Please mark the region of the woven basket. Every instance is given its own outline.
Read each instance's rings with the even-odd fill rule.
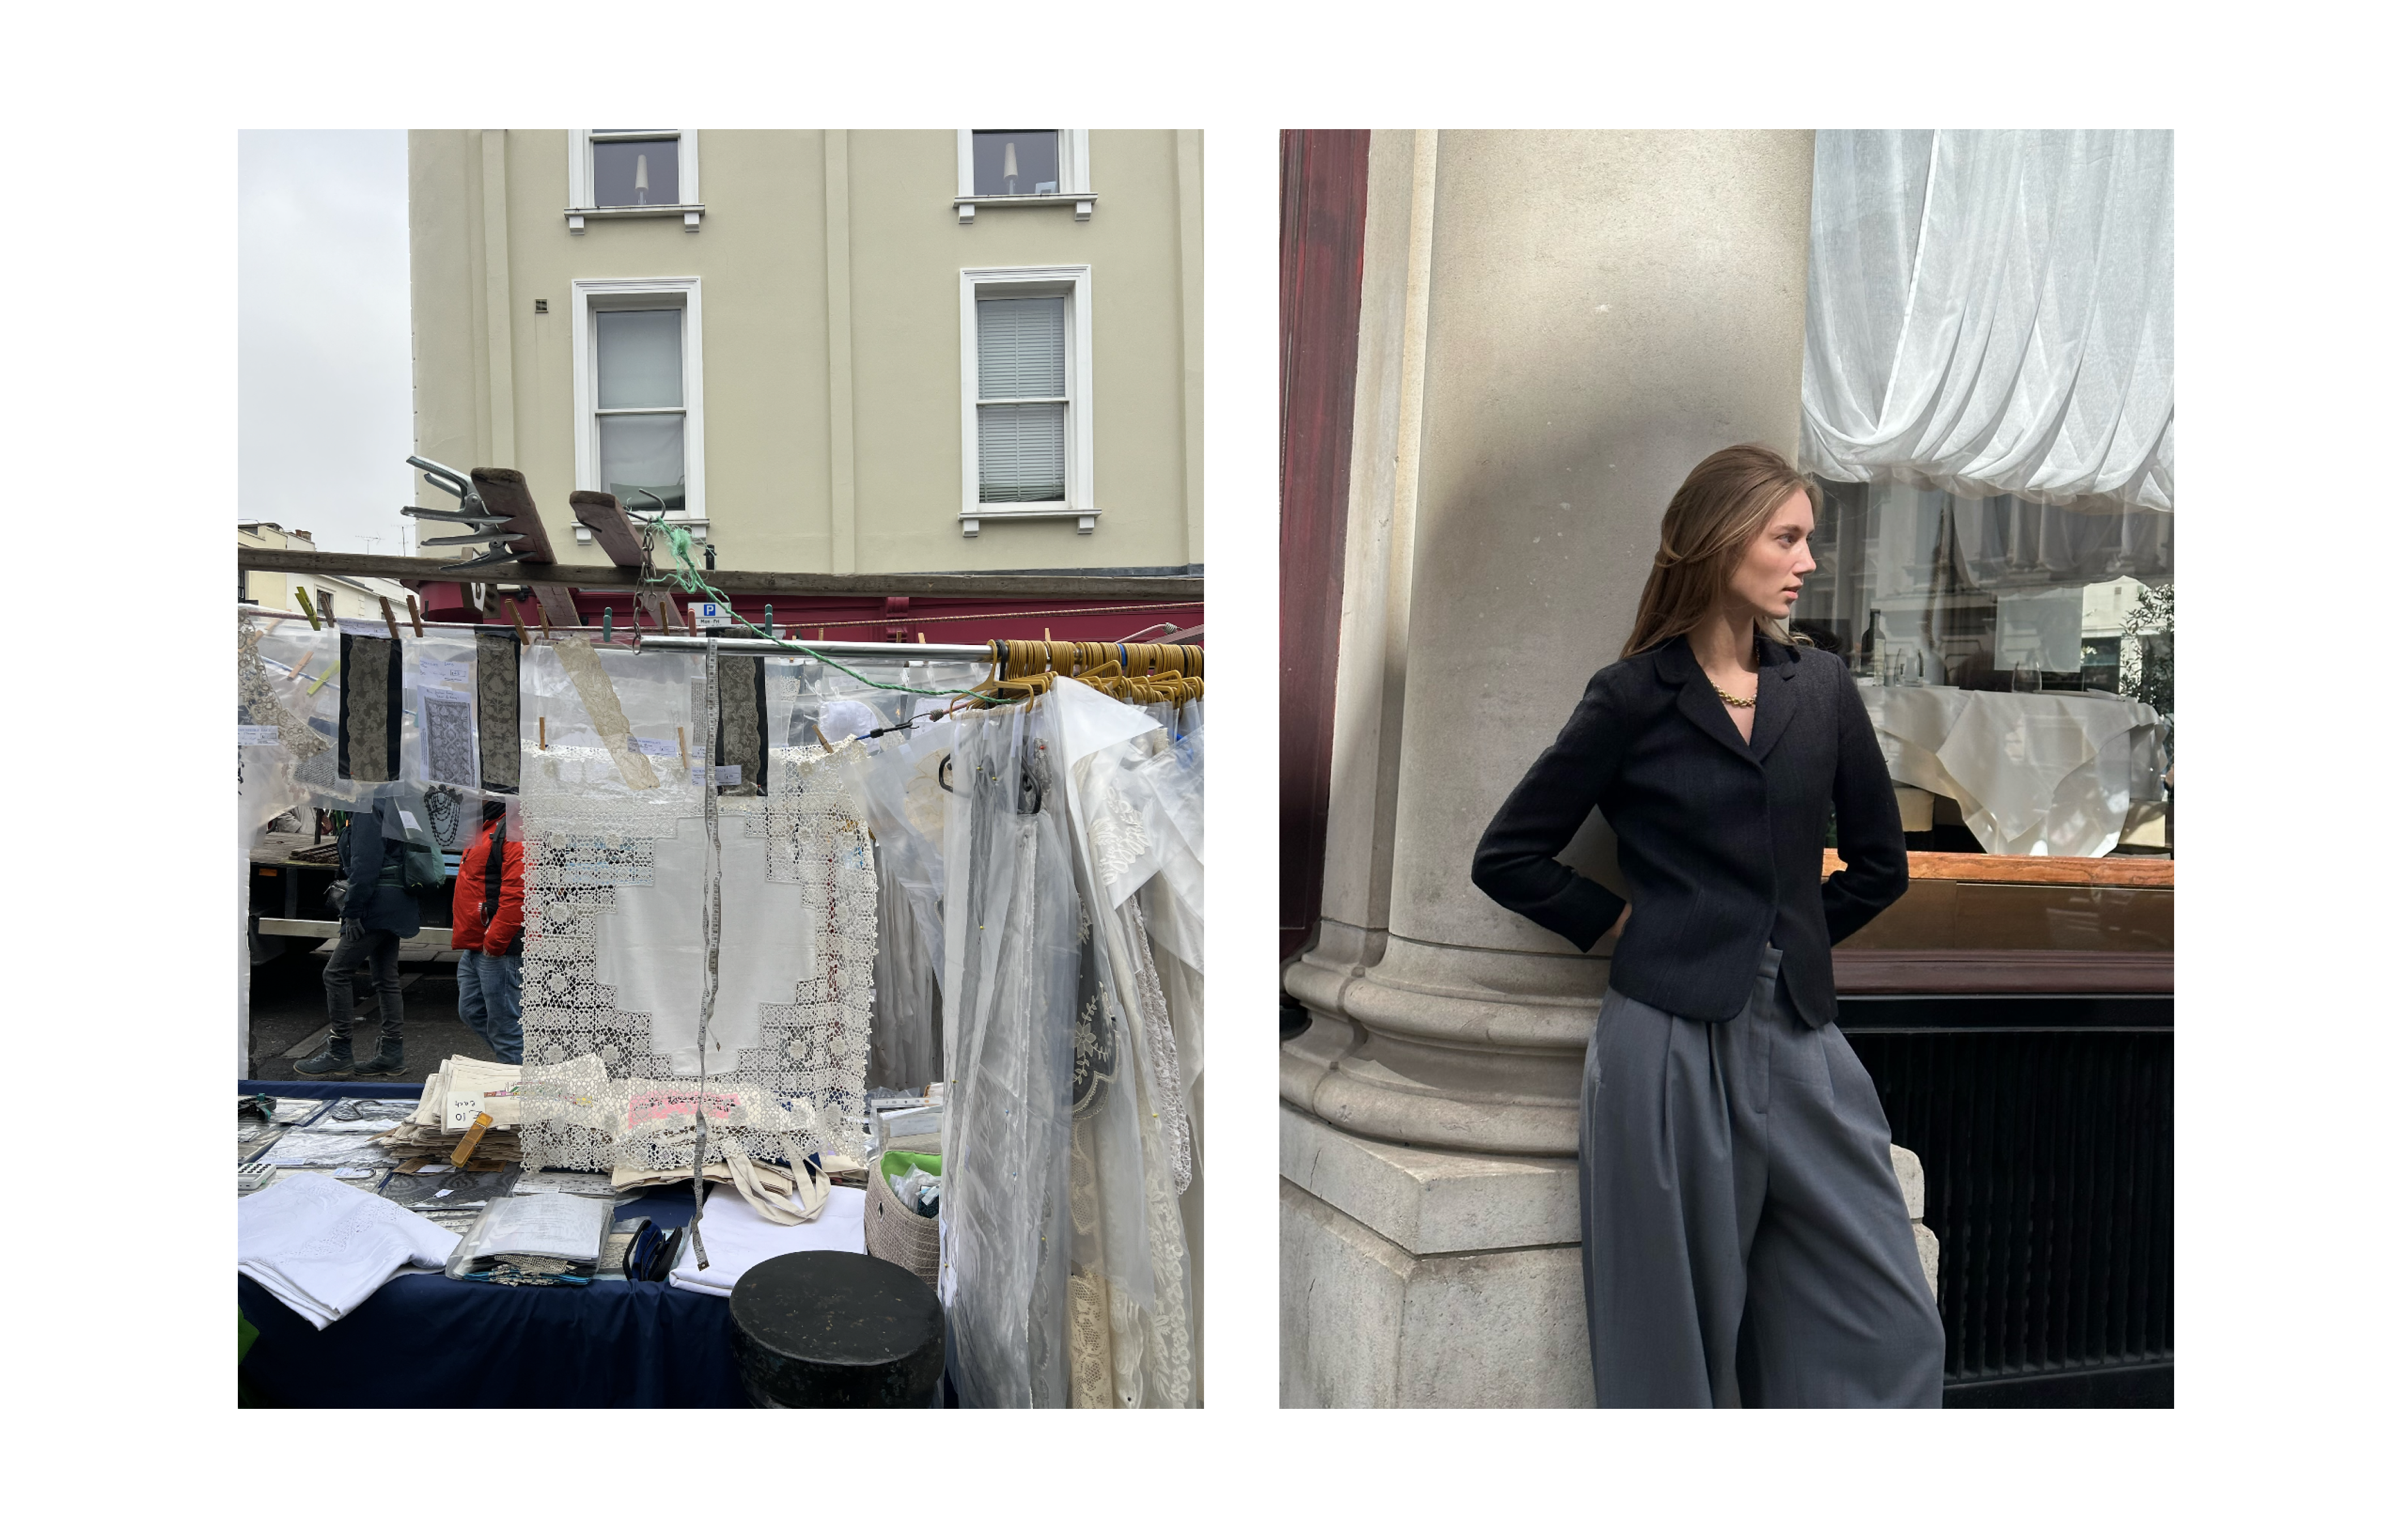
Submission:
[[[906,1268],[934,1289],[939,1276],[939,1226],[936,1218],[923,1217],[904,1206],[888,1182],[887,1159],[907,1157],[889,1153],[872,1161],[865,1186],[865,1232],[867,1252],[872,1257]],[[924,1169],[936,1163],[934,1156],[907,1156]]]

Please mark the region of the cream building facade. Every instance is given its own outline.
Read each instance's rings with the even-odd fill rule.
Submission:
[[[1082,568],[1167,573],[1201,570],[1202,136],[1197,131],[413,130],[408,140],[416,452],[451,467],[506,465],[524,472],[562,562],[599,561],[569,513],[570,490],[612,489],[633,511],[661,513],[710,541],[722,568],[851,573]]]
[[[406,624],[410,590],[400,583],[378,578],[360,578],[314,572],[305,574],[252,568],[238,572],[239,602],[294,612],[297,609],[296,589],[306,589],[322,618],[381,620],[383,611],[380,599],[389,600],[397,618]],[[237,548],[315,552],[317,548],[308,530],[288,530],[274,522],[248,521],[236,525]]]

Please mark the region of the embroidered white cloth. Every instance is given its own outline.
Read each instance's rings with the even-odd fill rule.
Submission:
[[[726,1297],[750,1267],[778,1256],[809,1251],[866,1253],[864,1192],[853,1187],[834,1187],[816,1220],[794,1226],[774,1225],[755,1212],[739,1192],[728,1186],[714,1186],[706,1200],[700,1219],[703,1242],[710,1261],[708,1271],[695,1270],[690,1244],[670,1277],[671,1286]]]
[[[238,1200],[237,1268],[321,1330],[345,1315],[401,1271],[440,1269],[458,1243],[456,1234],[392,1202],[322,1175],[298,1174]]]

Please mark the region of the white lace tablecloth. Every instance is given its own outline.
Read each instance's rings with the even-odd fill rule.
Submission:
[[[2139,701],[2110,694],[2021,694],[1964,690],[1950,686],[1903,687],[1857,683],[1894,780],[1954,798],[1983,849],[1993,854],[2099,856],[2118,843],[2133,803],[2162,799],[2162,726],[2157,712]]]

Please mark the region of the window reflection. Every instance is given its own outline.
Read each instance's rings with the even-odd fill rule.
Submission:
[[[598,140],[593,143],[594,197],[596,208],[679,205],[678,137],[669,137],[651,139]]]
[[[1810,545],[1816,562],[1793,613],[1793,627],[1843,660],[1859,682],[1897,783],[1911,847],[2010,854],[2093,855],[2171,849],[2165,782],[2172,749],[2173,516],[2109,506],[2055,507],[2008,496],[1970,496],[1906,484],[1821,482],[1826,503]]]
[[[973,130],[972,135],[973,191],[979,196],[1049,195],[1060,193],[1059,130]]]

